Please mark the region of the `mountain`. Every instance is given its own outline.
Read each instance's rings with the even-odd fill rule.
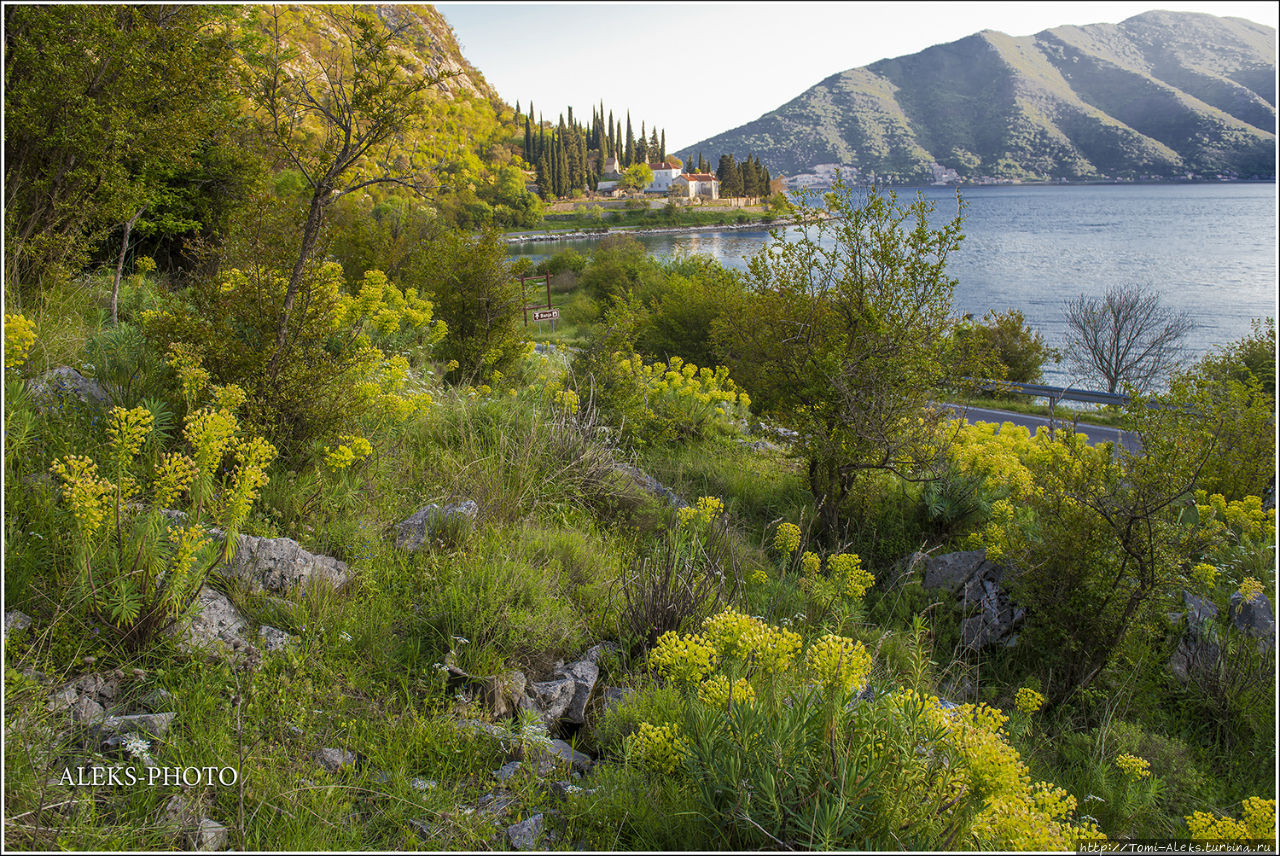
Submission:
[[[1246,19],[1154,10],[1115,24],[1055,27],[1024,38],[987,30],[957,41],[833,75],[761,118],[677,152],[682,157],[755,154],[775,176],[828,171],[835,165],[857,168],[859,176],[904,181],[933,181],[951,170],[961,179],[1090,179],[1213,175],[1274,178],[1276,133],[1276,30]]]

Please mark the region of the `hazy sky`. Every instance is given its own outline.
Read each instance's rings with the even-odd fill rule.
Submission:
[[[568,105],[586,121],[601,98],[620,120],[630,110],[637,135],[642,120],[666,129],[667,151],[674,151],[760,117],[832,74],[958,39],[987,28],[1022,37],[1062,24],[1116,23],[1152,8],[1241,17],[1276,27],[1278,5],[1270,2],[1148,2],[865,2],[561,4],[437,3],[436,7],[452,25],[466,57],[508,103],[533,106],[552,122]]]

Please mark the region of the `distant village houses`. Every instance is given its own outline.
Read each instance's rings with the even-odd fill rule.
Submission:
[[[651,181],[642,192],[667,195],[683,199],[705,198],[718,199],[720,182],[713,174],[704,173],[682,174],[681,167],[662,162],[647,163],[654,176]],[[610,157],[605,160],[596,189],[597,193],[619,197],[623,192],[620,185],[622,179],[623,167],[617,157]]]

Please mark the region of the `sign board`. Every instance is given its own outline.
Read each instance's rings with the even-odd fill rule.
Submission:
[[[530,318],[535,322],[559,320],[560,314],[558,308],[549,308],[533,311]]]

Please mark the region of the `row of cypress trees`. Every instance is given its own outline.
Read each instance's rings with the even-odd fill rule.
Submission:
[[[592,112],[590,123],[585,125],[576,119],[572,106],[552,125],[537,114],[531,101],[526,112],[516,103],[516,122],[524,124],[523,159],[535,167],[540,195],[545,199],[561,198],[597,185],[604,161],[617,156],[620,170],[637,163],[662,162],[667,156],[665,130],[655,127],[646,134],[645,122],[641,122],[639,136],[634,135],[630,113],[626,112],[625,129],[622,121],[615,121],[613,111],[606,112],[603,101]],[[716,175],[721,183],[721,196],[762,197],[768,195],[771,177],[758,158],[749,153],[745,160],[739,161],[731,154],[720,155]],[[684,172],[710,173],[710,165],[699,153],[696,165],[692,160],[684,166]]]

